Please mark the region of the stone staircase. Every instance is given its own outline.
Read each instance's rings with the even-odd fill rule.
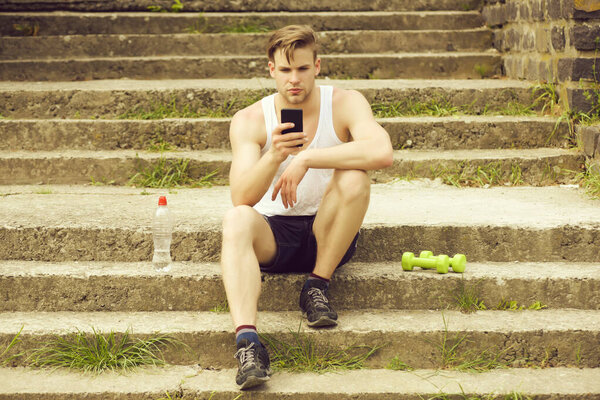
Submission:
[[[75,331],[133,332],[139,338],[159,331],[184,341],[192,350],[166,347],[164,357],[172,365],[124,375],[108,373],[93,377],[75,372],[33,370],[21,356],[0,370],[0,399],[95,398],[157,399],[165,397],[236,399],[233,328],[228,313],[210,311],[225,300],[218,264],[222,215],[231,206],[227,184],[230,153],[227,135],[230,115],[275,89],[267,75],[263,45],[269,33],[224,33],[251,24],[268,30],[291,23],[310,23],[320,32],[324,70],[319,83],[360,90],[372,104],[442,101],[472,111],[468,116],[379,118],[397,148],[393,167],[372,173],[372,196],[355,259],[335,274],[330,297],[340,316],[340,326],[331,330],[300,329],[317,343],[339,349],[354,345],[382,346],[362,370],[324,374],[277,372],[265,388],[243,394],[242,399],[404,399],[476,396],[504,399],[511,392],[537,399],[600,399],[600,207],[570,184],[584,157],[570,146],[567,126],[551,117],[501,115],[508,102],[532,103],[531,83],[501,79],[502,55],[491,49],[491,35],[473,1],[312,2],[184,2],[184,13],[152,13],[145,11],[150,4],[170,8],[171,2],[53,1],[0,1],[0,201],[0,354],[22,327],[21,342],[10,354],[30,350],[53,335],[66,336]],[[260,332],[291,340],[301,321],[296,299],[305,277],[297,275],[264,276],[259,318]],[[177,220],[172,248],[175,264],[168,276],[152,271],[151,220],[158,194],[166,194]],[[163,161],[187,163],[189,176],[197,180],[216,170],[213,187],[166,189],[135,188],[128,185],[132,176]],[[467,338],[460,350],[480,354],[493,348],[508,367],[475,374],[444,368],[439,346],[448,338]],[[465,274],[439,275],[432,271],[402,272],[401,252],[424,249],[446,254],[465,253],[469,261]],[[394,178],[454,178],[478,173],[480,181],[493,172],[502,183],[499,187],[459,189],[436,180],[399,180]],[[455,296],[466,290],[474,290],[489,309],[468,314],[458,312]],[[134,111],[158,109],[188,110],[191,118],[131,119]],[[527,306],[540,301],[545,310],[494,310],[506,300]],[[384,369],[394,357],[412,367],[413,372]],[[171,151],[149,152],[156,143],[170,143]],[[38,36],[21,36],[28,25]]]

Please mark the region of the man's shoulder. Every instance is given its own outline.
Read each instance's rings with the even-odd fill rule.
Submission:
[[[250,128],[254,128],[258,129],[264,125],[264,115],[261,103],[261,101],[257,101],[251,105],[244,108],[236,112],[233,117],[232,121],[232,125],[239,125],[243,126],[247,129]]]
[[[332,101],[335,106],[340,105],[344,105],[348,103],[361,102],[366,100],[362,93],[357,90],[351,89],[346,89],[335,87],[333,87],[333,95]]]

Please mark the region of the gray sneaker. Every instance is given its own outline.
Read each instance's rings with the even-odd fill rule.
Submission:
[[[238,360],[238,371],[236,377],[236,383],[240,385],[240,389],[245,389],[257,386],[267,381],[271,375],[269,355],[265,347],[259,344],[242,339],[238,345],[238,349],[234,357]]]
[[[325,282],[314,282],[311,287],[307,288],[303,287],[300,297],[300,306],[304,314],[308,321],[308,326],[313,327],[324,327],[337,325],[337,313],[332,309],[326,296],[327,294],[327,286]]]

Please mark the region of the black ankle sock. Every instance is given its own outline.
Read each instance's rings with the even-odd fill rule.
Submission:
[[[311,273],[304,285],[305,288],[312,287],[316,282],[321,287],[324,282],[325,284],[328,289],[330,280],[313,273]]]

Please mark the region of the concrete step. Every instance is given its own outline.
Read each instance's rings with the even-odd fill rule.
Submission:
[[[173,168],[192,179],[198,180],[214,172],[213,184],[227,184],[231,158],[229,150],[212,150],[154,152],[130,150],[95,151],[79,150],[44,151],[0,151],[0,185],[55,184],[88,184],[92,182],[109,182],[116,185],[126,185],[134,175],[154,170],[163,177],[169,168]],[[533,148],[535,149],[465,150],[399,150],[395,152],[393,166],[382,170],[369,171],[369,175],[374,182],[388,182],[396,178],[404,179],[450,177],[454,179],[475,179],[480,168],[487,176],[482,186],[493,176],[498,177],[497,182],[511,182],[536,186],[561,183],[573,183],[576,172],[582,169],[584,155],[579,150],[551,148]]]
[[[269,34],[265,33],[245,34],[222,34],[169,34],[149,35],[145,34],[111,35],[90,35],[23,37],[8,37],[0,38],[0,46],[3,50],[0,56],[0,60],[37,59],[117,57],[185,56],[190,55],[254,55],[264,53]],[[346,31],[324,32],[320,34],[319,50],[321,54],[424,52],[469,51],[484,51],[492,48],[492,32],[486,28],[450,31],[444,30],[401,31]]]
[[[234,2],[223,0],[207,2],[200,0],[187,0],[184,4],[183,12],[241,11],[245,12],[258,10],[265,11],[310,11],[314,10],[325,11],[350,10],[363,11],[379,10],[383,11],[408,10],[473,10],[478,8],[480,4],[478,0],[393,0],[382,3],[375,3],[368,1],[345,0],[303,1],[294,1],[288,0],[272,3],[255,0],[240,2]],[[174,2],[167,0],[148,1],[144,0],[136,0],[124,2],[117,0],[84,0],[75,2],[62,0],[4,0],[1,10],[12,11],[56,11],[60,10],[87,11],[148,11],[148,6],[160,6],[170,11]]]
[[[534,399],[558,398],[566,400],[588,399],[593,400],[600,398],[600,369],[553,368],[549,369],[534,369],[521,368],[493,371],[475,374],[467,372],[426,370],[411,371],[367,370],[332,372],[323,374],[277,372],[265,386],[259,390],[244,393],[243,398],[249,395],[258,400],[277,400],[282,398],[338,400],[363,399],[367,400],[384,399],[412,400],[418,398],[434,399],[443,396],[467,396],[472,399],[487,398],[512,398],[516,395]],[[235,399],[241,394],[235,383],[236,369],[212,371],[196,366],[171,366],[163,368],[145,368],[134,374],[110,372],[95,376],[65,371],[39,371],[22,368],[0,368],[0,380],[6,382],[0,389],[0,397],[28,400],[41,398],[84,399],[124,398],[138,400],[165,398],[165,394],[195,398]]]
[[[229,115],[273,92],[275,85],[273,79],[250,79],[154,80],[114,80],[71,82],[0,82],[0,94],[7,100],[0,103],[0,115],[9,118],[113,118],[135,109],[152,109],[160,105],[167,107],[175,105],[181,111],[186,105],[190,111],[217,111]],[[456,106],[469,107],[473,113],[481,113],[485,110],[492,111],[503,109],[511,102],[532,104],[532,82],[511,80],[421,80],[417,79],[399,80],[343,80],[319,79],[317,85],[332,85],[339,88],[359,90],[372,104],[410,101],[426,103],[435,99]]]
[[[440,368],[444,366],[438,346],[445,342],[446,346],[453,346],[461,336],[465,339],[458,348],[457,355],[470,351],[477,356],[488,350],[489,356],[512,366],[538,366],[548,367],[575,366],[593,368],[600,368],[600,352],[598,348],[600,337],[600,311],[570,310],[512,311],[481,311],[467,315],[456,311],[388,311],[378,310],[340,311],[336,328],[321,330],[308,328],[302,320],[301,310],[293,312],[261,312],[258,316],[257,327],[261,333],[292,343],[294,334],[299,332],[316,343],[338,351],[351,346],[383,346],[365,363],[368,368],[383,368],[395,357],[414,368]],[[12,354],[27,352],[40,346],[42,342],[54,336],[65,337],[74,332],[89,332],[93,331],[122,333],[129,329],[135,337],[147,337],[158,332],[177,338],[190,347],[168,347],[164,349],[165,361],[180,365],[197,363],[203,368],[232,368],[237,365],[233,355],[235,351],[235,338],[229,313],[199,312],[173,312],[98,312],[80,313],[68,312],[0,313],[0,344],[4,349],[22,327],[21,342],[11,350]],[[13,361],[13,366],[27,364],[26,355]]]
[[[268,71],[265,55],[254,56],[188,56],[116,57],[76,59],[31,60],[16,60],[0,61],[0,80],[9,81],[60,81],[112,79],[212,79],[267,77]],[[390,54],[385,53],[324,55],[320,74],[322,77],[360,79],[479,79],[493,76],[500,73],[502,61],[501,56],[494,50],[487,52],[410,53]]]
[[[291,24],[306,24],[312,26],[316,31],[361,30],[374,30],[469,29],[482,27],[485,22],[478,11],[431,11],[407,12],[381,11],[337,12],[256,12],[208,13],[204,14],[190,13],[154,13],[146,12],[110,13],[94,12],[88,13],[58,12],[0,13],[0,36],[23,36],[22,32],[16,29],[15,25],[37,28],[37,36],[107,34],[178,34],[190,32],[215,33],[228,31],[251,26],[260,31],[276,29]]]
[[[600,310],[600,266],[596,263],[567,263],[563,262],[527,263],[468,263],[466,273],[441,275],[431,270],[403,271],[400,262],[382,263],[351,263],[338,270],[332,279],[329,298],[335,310],[388,309],[420,310],[427,309],[460,309],[456,297],[462,292],[471,292],[490,309],[498,308],[502,301],[513,301],[526,308],[539,301],[550,309],[572,308]],[[127,263],[119,262],[41,262],[0,260],[0,311],[205,311],[209,311],[224,303],[225,299],[221,278],[221,270],[218,263],[175,262],[169,274],[156,273],[150,262]],[[298,274],[264,274],[259,309],[271,311],[297,311],[299,293],[306,277]]]
[[[370,206],[366,215],[354,262],[400,261],[403,251],[430,250],[437,254],[465,253],[470,262],[552,261],[557,262],[600,262],[598,247],[600,240],[600,209],[597,202],[587,198],[582,190],[557,187],[501,187],[486,189],[465,188],[461,189],[426,181],[372,185]],[[68,261],[114,261],[133,262],[150,260],[152,251],[151,222],[159,194],[166,194],[176,222],[171,250],[175,261],[218,261],[220,252],[221,226],[224,213],[231,207],[229,188],[179,189],[175,192],[106,186],[0,186],[2,197],[0,237],[0,259],[9,260]]]
[[[87,150],[148,149],[162,141],[168,143],[174,148],[190,150],[229,149],[229,118],[208,118],[202,119],[125,120],[58,119],[50,120],[0,120],[0,150],[19,151]],[[377,120],[390,135],[394,149],[407,148],[419,150],[432,149],[462,149],[535,148],[549,146],[565,147],[568,128],[566,121],[558,124],[555,118],[541,117],[472,116],[420,117],[384,118]]]

